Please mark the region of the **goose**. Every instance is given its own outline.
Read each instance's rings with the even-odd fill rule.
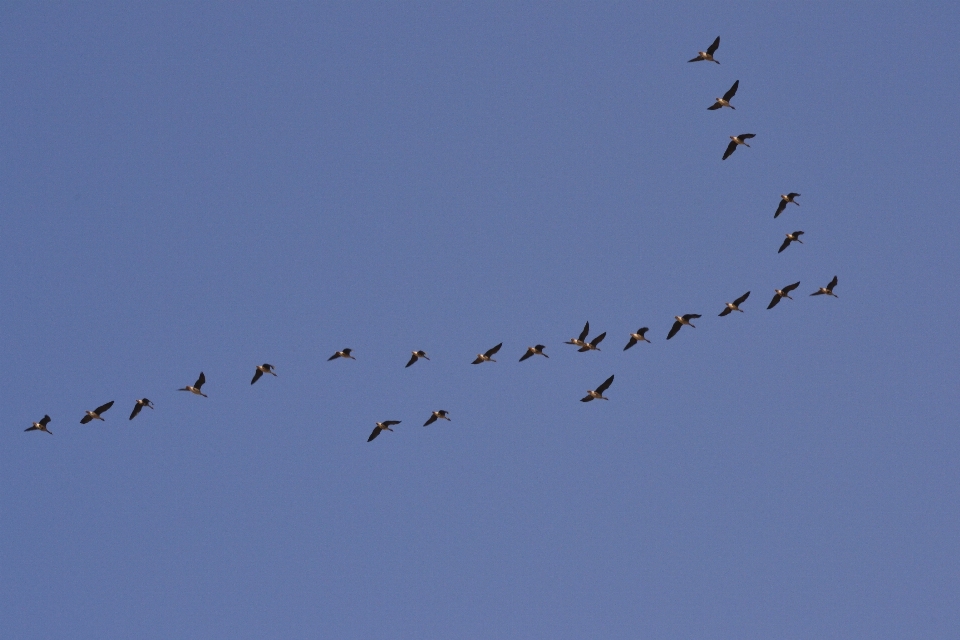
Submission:
[[[206,394],[202,393],[201,388],[205,382],[205,376],[203,372],[201,372],[197,380],[193,386],[187,386],[178,390],[191,392],[191,393],[205,397],[209,397]]]
[[[400,424],[401,421],[391,420],[382,422],[377,422],[374,429],[368,438],[367,442],[369,442],[376,438],[383,430],[388,430],[393,431],[390,426]]]
[[[581,399],[581,402],[589,402],[595,399],[600,399],[609,400],[601,394],[610,387],[614,379],[614,375],[611,376],[598,386],[596,390],[587,390],[587,396]]]
[[[340,358],[351,359],[356,360],[351,354],[353,349],[349,348],[346,348],[342,350],[335,352],[332,356],[327,359],[330,361]]]
[[[739,85],[739,80],[736,80],[729,90],[724,94],[722,98],[716,98],[714,104],[707,109],[710,110],[717,110],[723,107],[728,107],[735,110],[735,107],[732,106],[729,101],[735,96]]]
[[[425,427],[435,422],[439,419],[450,421],[451,420],[447,416],[449,412],[445,410],[439,410],[437,411],[433,411],[430,418],[425,422],[423,426]]]
[[[834,287],[837,285],[838,280],[836,274],[826,287],[821,287],[815,292],[811,294],[811,296],[822,295],[828,295],[836,298],[837,296],[833,292]]]
[[[532,347],[528,347],[526,351],[519,361],[521,362],[535,355],[540,355],[549,358],[547,354],[543,353],[544,345],[539,344]]]
[[[578,338],[573,338],[570,340],[565,342],[565,344],[570,344],[582,347],[586,344],[585,340],[589,332],[589,322],[587,321],[584,326]]]
[[[800,236],[805,233],[801,230],[786,234],[786,238],[780,247],[778,253],[782,252],[793,242],[804,243],[800,240]]]
[[[92,411],[86,411],[84,416],[79,423],[86,424],[95,419],[105,421],[100,415],[110,409],[113,405],[115,401],[111,401],[98,407]]]
[[[650,329],[647,327],[642,327],[635,333],[631,333],[630,338],[627,344],[623,350],[625,351],[633,346],[640,341],[649,342],[651,341],[645,338],[645,333]]]
[[[599,351],[597,345],[606,337],[606,332],[603,332],[595,337],[595,338],[588,343],[585,343],[577,352],[585,352],[591,350],[595,350]]]
[[[129,421],[130,420],[134,419],[140,412],[144,406],[149,408],[154,409],[153,403],[149,399],[145,398],[142,398],[137,400],[133,409],[129,417]]]
[[[750,147],[750,145],[745,141],[754,137],[755,137],[755,134],[749,133],[745,133],[738,136],[730,136],[731,141],[724,152],[722,160],[726,159],[736,150],[739,145]]]
[[[799,203],[795,201],[795,198],[800,196],[801,194],[793,192],[786,194],[781,194],[781,200],[775,213],[774,218],[777,218],[785,209],[788,203],[793,203],[799,206]]]
[[[713,55],[718,48],[720,43],[720,37],[718,36],[712,44],[708,47],[706,51],[699,51],[697,56],[687,62],[708,61],[712,61],[720,65],[720,63],[714,59]]]
[[[45,415],[39,422],[33,422],[31,426],[24,431],[38,430],[46,432],[49,434],[53,434],[48,430],[47,426],[51,419],[49,415]]]
[[[687,325],[696,328],[689,320],[700,318],[702,316],[698,314],[686,314],[682,316],[675,316],[675,322],[669,332],[667,338],[667,340],[671,339],[680,330],[683,325]]]
[[[478,354],[476,359],[471,364],[480,364],[488,361],[493,362],[497,362],[491,357],[499,351],[502,346],[502,343],[499,344],[493,347],[482,354]]]
[[[430,360],[426,353],[422,349],[417,351],[412,351],[412,356],[404,368],[409,367],[419,360],[421,358],[425,359]]]
[[[775,289],[775,294],[767,308],[770,309],[777,305],[782,298],[788,298],[792,300],[792,297],[788,294],[799,286],[800,282],[799,282],[786,286],[782,289]]]
[[[731,303],[725,303],[725,309],[720,312],[719,316],[725,316],[729,314],[733,311],[743,312],[739,307],[739,305],[746,301],[750,294],[750,290],[735,300]]]
[[[255,373],[251,381],[251,385],[261,378],[264,373],[269,374],[274,376],[278,375],[274,371],[274,366],[266,363],[256,367]]]

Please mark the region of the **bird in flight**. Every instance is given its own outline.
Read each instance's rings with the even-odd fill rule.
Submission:
[[[547,354],[543,353],[544,345],[539,344],[532,347],[528,347],[526,351],[519,361],[521,362],[535,355],[541,355],[548,358],[550,357]]]
[[[409,367],[415,363],[421,358],[425,359],[430,360],[426,353],[422,349],[417,351],[411,351],[412,355],[405,367]]]
[[[98,407],[92,411],[86,411],[84,416],[79,423],[86,424],[95,419],[103,421],[105,420],[100,415],[112,407],[115,401],[111,401]]]
[[[257,366],[255,373],[251,381],[251,385],[258,381],[265,373],[275,376],[277,375],[274,371],[274,366],[269,364],[264,363],[264,364]]]
[[[45,415],[39,422],[33,422],[31,426],[24,431],[38,430],[46,432],[49,434],[53,434],[48,430],[47,426],[51,419],[49,415]]]
[[[714,59],[713,55],[718,48],[720,43],[720,37],[718,36],[712,44],[708,47],[706,51],[699,51],[696,57],[687,62],[708,61],[712,61],[720,65],[720,63]]]
[[[584,343],[578,351],[579,352],[585,352],[591,350],[595,350],[599,351],[597,345],[606,337],[606,331],[593,338],[590,342]]]
[[[351,355],[352,349],[350,348],[346,348],[342,350],[335,352],[332,356],[328,358],[328,362],[339,358],[352,359],[356,359]]]
[[[735,96],[739,85],[739,80],[737,80],[723,96],[722,98],[716,98],[714,104],[707,109],[710,110],[717,110],[723,107],[728,107],[735,110],[735,107],[732,106],[729,101]]]
[[[586,345],[585,340],[589,332],[589,322],[587,321],[584,326],[578,338],[573,338],[570,340],[565,342],[565,344],[570,344],[582,347]]]
[[[671,339],[680,330],[683,325],[687,325],[696,328],[689,320],[700,318],[701,314],[686,314],[682,316],[675,316],[675,322],[669,332],[667,338],[667,340]]]
[[[205,397],[209,397],[206,394],[202,393],[201,388],[205,382],[205,376],[202,371],[194,385],[178,389],[178,390],[191,392],[191,393]]]
[[[801,230],[786,234],[786,238],[780,247],[778,253],[783,252],[791,243],[796,242],[803,244],[799,237],[805,233]]]
[[[781,194],[781,200],[775,213],[774,218],[776,218],[785,210],[788,203],[793,203],[799,206],[799,203],[795,201],[795,198],[800,196],[801,194],[793,192],[786,194]]]
[[[493,347],[482,354],[478,354],[476,359],[471,364],[480,364],[488,361],[493,362],[497,362],[491,357],[499,351],[502,346],[502,343],[500,343]]]
[[[631,333],[630,338],[623,350],[625,351],[633,346],[640,341],[649,342],[651,341],[645,338],[645,333],[650,329],[647,327],[642,327],[635,333]]]
[[[391,420],[381,422],[377,422],[375,427],[371,434],[368,438],[367,442],[369,442],[376,438],[383,430],[388,430],[393,431],[390,426],[400,424],[401,421]]]
[[[834,287],[837,285],[838,280],[836,274],[826,287],[821,287],[815,292],[811,294],[811,296],[822,295],[827,295],[837,297],[833,292]]]
[[[140,412],[144,406],[149,408],[154,409],[153,403],[149,399],[145,398],[142,398],[137,400],[133,409],[129,417],[129,421],[130,420],[134,419]]]
[[[735,300],[731,303],[725,303],[725,309],[718,314],[720,317],[725,316],[729,314],[733,311],[737,311],[742,312],[742,311],[739,307],[739,305],[746,301],[750,294],[750,290]]]
[[[430,417],[423,425],[425,427],[435,422],[439,419],[450,421],[451,420],[447,416],[449,412],[445,410],[440,410],[436,411],[433,411]]]
[[[775,294],[767,308],[770,309],[777,305],[782,298],[788,298],[792,300],[792,297],[788,294],[799,286],[800,282],[799,282],[786,286],[782,289],[775,289]]]
[[[594,390],[588,390],[586,396],[580,400],[583,402],[589,402],[595,399],[600,399],[609,400],[601,394],[611,386],[614,379],[614,375],[612,375]]]
[[[726,159],[736,150],[739,145],[750,147],[750,145],[744,141],[755,137],[755,134],[749,133],[745,133],[738,136],[730,136],[731,141],[724,152],[722,160]]]

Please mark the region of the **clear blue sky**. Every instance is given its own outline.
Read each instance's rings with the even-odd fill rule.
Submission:
[[[960,638],[960,338],[958,332],[960,105],[960,10],[955,4],[715,3],[669,6],[510,3],[406,4],[6,4],[0,24],[0,343],[3,428],[0,432],[0,623],[9,638]],[[579,354],[566,344],[586,322],[608,335],[600,353]],[[665,342],[674,314],[701,313],[698,325]],[[756,132],[752,146],[720,161],[729,135]],[[739,78],[736,111],[705,108]],[[719,64],[685,62],[720,34]],[[798,296],[766,311],[773,289],[798,280]],[[104,423],[78,424],[84,410],[116,399]],[[612,373],[609,402],[578,400]],[[470,366],[475,354],[503,341],[499,363]],[[718,318],[724,303],[748,291],[745,313]],[[781,193],[799,191],[801,205],[772,218]],[[204,370],[209,399],[178,392]],[[639,326],[650,326],[652,343],[621,350]],[[839,299],[808,296],[837,274]],[[785,233],[800,229],[806,243],[776,254]],[[276,364],[278,375],[249,385],[256,364]],[[157,406],[128,422],[133,401],[145,395]],[[550,359],[516,360],[535,343],[545,343]],[[22,431],[48,412],[54,435]],[[403,421],[368,445],[375,420]],[[452,422],[419,426],[439,408],[450,410]],[[353,347],[357,361],[325,361],[342,347]],[[413,349],[425,349],[432,359],[403,368]]]

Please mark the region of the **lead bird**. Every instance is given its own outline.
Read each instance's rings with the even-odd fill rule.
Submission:
[[[476,359],[471,364],[480,364],[488,361],[493,362],[497,362],[491,357],[499,351],[502,346],[502,343],[499,344],[493,347],[482,354],[478,354]]]
[[[720,43],[720,37],[718,36],[712,44],[708,47],[706,51],[699,51],[697,56],[695,58],[688,60],[688,62],[707,61],[712,61],[720,65],[720,63],[714,59],[713,55],[718,48]]]
[[[828,295],[837,298],[836,294],[833,293],[833,289],[837,284],[838,280],[836,274],[826,287],[821,287],[815,292],[811,294],[811,296],[822,295]]]
[[[135,418],[145,406],[149,408],[154,409],[153,403],[149,399],[145,398],[137,399],[133,409],[129,417],[129,421]]]
[[[744,141],[755,137],[755,134],[749,133],[745,133],[738,136],[730,136],[731,141],[728,145],[723,155],[722,160],[726,160],[737,148],[740,145],[750,147],[750,145]]]
[[[423,426],[425,427],[435,422],[439,419],[450,421],[450,418],[447,417],[449,412],[445,410],[439,410],[437,411],[433,411],[430,418],[425,422]]]
[[[95,419],[105,421],[100,415],[110,409],[113,405],[115,401],[111,401],[98,407],[92,411],[86,411],[84,416],[79,423],[86,424]]]
[[[522,362],[527,359],[535,355],[540,355],[549,358],[547,354],[543,353],[544,345],[539,344],[531,347],[528,347],[524,355],[520,358],[519,362]]]
[[[583,402],[589,402],[595,399],[609,400],[602,395],[611,385],[614,379],[614,375],[612,375],[594,390],[588,390],[586,396],[580,400]]]
[[[255,373],[251,381],[251,385],[258,381],[265,373],[275,376],[277,375],[274,371],[274,366],[269,364],[264,363],[264,364],[257,366]]]
[[[785,209],[788,203],[792,203],[798,205],[799,207],[799,203],[795,201],[795,198],[800,196],[801,194],[793,192],[786,194],[781,194],[781,200],[775,213],[774,218],[777,218]]]
[[[666,340],[668,340],[675,336],[678,331],[680,330],[683,325],[687,325],[693,328],[697,328],[689,320],[700,318],[701,314],[686,314],[682,316],[675,316],[675,322],[669,332]]]
[[[429,361],[430,360],[426,353],[422,349],[417,351],[413,351],[410,359],[404,368],[409,367],[415,363],[421,358],[425,359]]]
[[[178,390],[191,392],[191,393],[205,397],[209,397],[206,394],[202,393],[201,388],[205,383],[205,376],[202,371],[194,385],[178,389]]]
[[[570,340],[565,342],[565,344],[570,344],[582,347],[586,344],[585,340],[589,332],[589,320],[585,324],[583,329],[577,338],[573,338]]]
[[[728,107],[735,110],[735,107],[732,106],[729,101],[735,96],[739,85],[739,80],[736,80],[729,90],[724,94],[722,98],[715,98],[715,102],[712,106],[708,107],[708,110],[717,110],[723,107]]]
[[[391,420],[381,422],[377,422],[375,427],[372,433],[368,438],[367,442],[369,442],[376,438],[383,430],[388,430],[392,431],[391,426],[395,425],[400,424],[401,421]]]
[[[739,305],[746,301],[750,294],[750,290],[735,300],[731,303],[725,303],[725,309],[718,314],[720,317],[725,316],[729,314],[733,311],[743,312],[739,307]]]
[[[599,351],[599,348],[596,346],[606,337],[606,332],[603,332],[595,337],[589,342],[584,343],[578,351],[579,352],[585,352],[591,350],[595,350]]]
[[[799,281],[780,289],[775,289],[775,294],[767,308],[770,309],[777,305],[782,298],[788,298],[792,300],[792,297],[788,294],[799,286],[800,282]]]
[[[25,432],[33,430],[38,430],[43,431],[49,434],[53,434],[48,430],[47,426],[51,419],[49,415],[45,415],[39,422],[33,422],[31,426],[26,429],[25,428]]]
[[[350,348],[345,348],[345,349],[335,352],[332,356],[328,358],[328,362],[339,358],[350,359],[356,360],[351,354],[353,350]]]
[[[650,329],[647,327],[642,327],[635,333],[631,333],[630,338],[623,350],[625,351],[633,346],[640,341],[649,342],[651,341],[645,338],[645,333]]]
[[[801,230],[786,234],[786,238],[780,247],[778,253],[783,252],[791,243],[796,242],[803,244],[799,237],[805,233]]]

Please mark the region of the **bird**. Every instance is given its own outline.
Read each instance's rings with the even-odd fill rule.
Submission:
[[[587,343],[584,342],[589,332],[589,320],[585,324],[583,329],[578,338],[573,338],[570,340],[565,342],[565,344],[570,344],[582,347]]]
[[[723,96],[722,98],[716,98],[714,104],[707,109],[710,110],[717,110],[723,107],[728,107],[735,110],[735,107],[732,106],[729,101],[734,97],[737,91],[739,83],[738,79]]]
[[[599,351],[597,345],[606,337],[606,331],[594,337],[595,338],[589,342],[584,344],[577,352],[585,352],[591,350],[595,350]]]
[[[38,422],[33,422],[31,426],[24,431],[38,430],[46,432],[49,434],[53,434],[48,430],[47,425],[51,420],[50,415],[46,415]]]
[[[687,325],[696,328],[689,320],[700,318],[702,316],[698,314],[686,314],[682,316],[675,316],[675,322],[669,332],[667,338],[667,340],[671,339],[680,329],[683,325]]]
[[[785,209],[788,203],[793,203],[799,206],[799,203],[795,201],[795,198],[800,196],[801,194],[793,192],[786,194],[781,194],[781,200],[775,213],[774,218],[777,218]]]
[[[645,337],[645,333],[650,329],[647,327],[640,327],[636,333],[631,333],[630,338],[623,350],[625,351],[635,345],[638,341],[651,342]]]
[[[84,416],[79,423],[86,424],[95,419],[105,421],[100,415],[110,409],[113,405],[115,401],[111,401],[98,407],[92,411],[86,411]]]
[[[356,359],[351,355],[352,349],[350,348],[346,348],[342,350],[335,352],[332,356],[328,358],[328,362],[339,358],[352,359]]]
[[[405,367],[409,367],[422,358],[430,360],[426,353],[422,349],[417,351],[411,351],[412,355]]]
[[[755,137],[755,134],[749,133],[745,133],[738,136],[730,136],[731,141],[724,152],[722,160],[727,159],[736,149],[740,144],[749,147],[751,146],[744,141]]]
[[[541,355],[548,358],[550,357],[547,354],[543,353],[544,345],[539,344],[532,347],[528,347],[526,351],[519,361],[521,362],[535,355]]]
[[[471,364],[480,364],[487,361],[496,362],[492,357],[494,355],[501,349],[502,343],[500,343],[493,347],[482,354],[478,354],[476,359]]]
[[[782,252],[793,242],[804,243],[800,240],[800,236],[804,234],[804,231],[801,230],[786,234],[786,238],[780,247],[778,253]]]
[[[430,418],[425,422],[423,426],[425,427],[435,422],[439,419],[450,421],[451,420],[447,416],[449,412],[445,410],[439,410],[437,411],[433,411]]]
[[[836,274],[826,287],[821,287],[815,292],[811,294],[811,296],[822,295],[827,295],[837,297],[833,292],[834,287],[837,285],[838,280]]]
[[[154,409],[153,403],[149,399],[145,398],[142,398],[137,400],[133,409],[129,417],[129,421],[130,420],[134,419],[140,412],[144,406],[149,408]]]
[[[255,373],[251,381],[251,385],[258,381],[264,373],[270,374],[274,376],[278,375],[274,371],[274,366],[266,363],[256,367]]]
[[[786,286],[782,289],[775,289],[775,294],[767,308],[770,309],[777,305],[782,298],[788,298],[792,300],[792,297],[788,294],[799,286],[800,282],[799,282]]]
[[[205,382],[205,376],[203,372],[201,372],[197,380],[193,386],[187,386],[183,388],[177,389],[183,391],[188,391],[197,395],[200,395],[204,397],[208,397],[206,394],[202,393],[201,388]]]
[[[739,305],[746,301],[750,294],[750,290],[735,300],[731,303],[725,303],[725,308],[718,315],[722,317],[727,315],[733,311],[743,312],[739,307]]]
[[[595,399],[600,399],[609,400],[601,394],[610,387],[614,379],[614,375],[611,376],[598,386],[596,390],[587,390],[587,396],[581,399],[581,402],[589,402]]]
[[[720,37],[718,36],[712,44],[708,47],[706,51],[699,51],[696,57],[687,62],[708,61],[712,61],[720,65],[720,63],[714,59],[713,55],[718,48],[720,43]]]
[[[368,438],[367,442],[369,442],[376,438],[383,430],[387,430],[394,431],[390,427],[394,425],[400,424],[401,421],[391,420],[381,422],[377,422],[375,427],[371,434]]]

